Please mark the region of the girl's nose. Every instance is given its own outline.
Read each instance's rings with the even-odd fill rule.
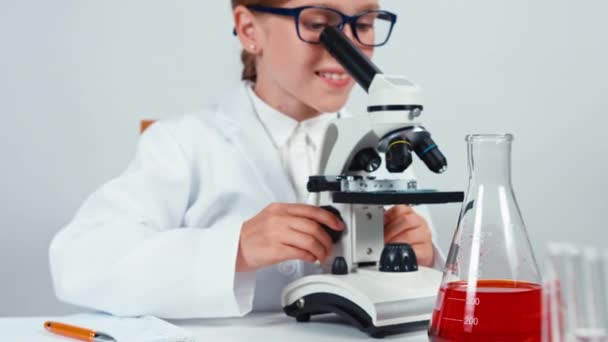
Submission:
[[[358,43],[353,31],[351,25],[347,24],[345,24],[343,29],[343,33],[350,39],[354,42],[357,43]]]

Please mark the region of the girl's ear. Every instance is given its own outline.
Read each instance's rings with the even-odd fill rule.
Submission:
[[[240,5],[234,8],[233,13],[235,28],[237,34],[243,48],[245,50],[251,53],[256,53],[258,49],[258,45],[256,41],[256,26],[255,17],[251,11],[244,6]]]

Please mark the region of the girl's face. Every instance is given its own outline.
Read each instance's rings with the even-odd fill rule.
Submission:
[[[268,103],[288,115],[301,120],[326,112],[335,112],[343,107],[355,82],[344,69],[322,46],[303,42],[298,36],[293,17],[265,14],[255,15],[255,43],[258,47],[257,56],[257,80],[255,90]],[[323,0],[287,0],[280,7],[289,8],[312,5],[323,6],[335,9],[349,15],[354,15],[364,11],[380,8],[377,0],[337,1]],[[360,45],[354,37],[350,25],[345,25],[344,32],[371,59],[374,48]]]

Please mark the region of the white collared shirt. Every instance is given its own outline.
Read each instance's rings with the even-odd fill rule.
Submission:
[[[308,203],[309,195],[307,188],[308,177],[318,173],[322,141],[326,129],[330,122],[339,117],[339,113],[324,113],[317,116],[300,122],[274,109],[258,97],[250,86],[248,89],[256,112],[262,124],[272,140],[279,153],[281,161],[295,192],[298,203]]]

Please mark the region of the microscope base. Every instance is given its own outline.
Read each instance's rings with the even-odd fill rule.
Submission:
[[[300,322],[307,322],[312,315],[334,313],[372,337],[378,338],[390,335],[426,328],[433,312],[442,274],[434,269],[422,267],[416,272],[402,273],[382,273],[375,268],[360,268],[355,272],[345,275],[322,274],[303,277],[287,286],[283,291],[282,301],[284,312]]]

